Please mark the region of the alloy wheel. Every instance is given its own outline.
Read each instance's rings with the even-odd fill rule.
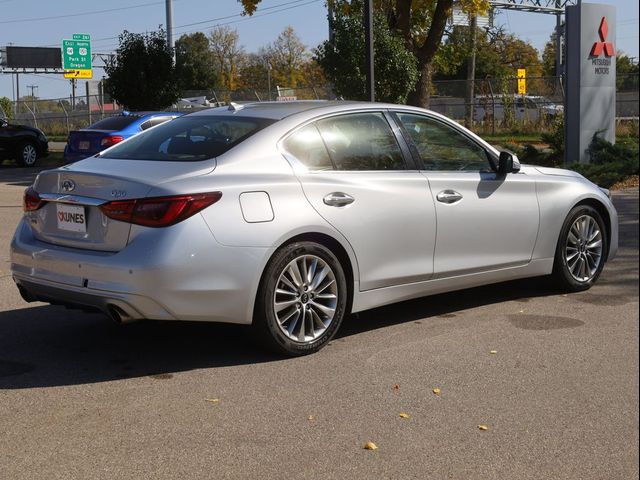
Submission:
[[[25,165],[30,166],[36,163],[37,155],[37,151],[33,145],[28,144],[23,147],[22,152],[22,158]]]
[[[273,299],[273,306],[280,330],[291,340],[298,343],[311,343],[320,338],[333,321],[338,303],[338,287],[335,275],[330,266],[320,257],[308,254],[299,256],[291,261],[282,271],[277,281]]]
[[[565,260],[569,272],[574,279],[580,282],[588,282],[595,276],[602,260],[602,254],[603,242],[602,233],[598,224],[594,218],[589,215],[582,215],[575,220],[568,232],[565,248]]]

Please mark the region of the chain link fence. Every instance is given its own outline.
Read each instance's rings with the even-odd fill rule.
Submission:
[[[553,120],[563,115],[564,89],[561,79],[557,77],[542,77],[526,79],[526,95],[518,94],[517,78],[494,78],[478,79],[471,83],[465,80],[433,81],[430,102],[430,109],[462,123],[470,123],[474,130],[481,133],[493,133],[519,131],[537,132],[546,129]],[[39,99],[25,99],[13,103],[12,112],[13,122],[36,126],[50,136],[66,136],[69,131],[87,127],[101,118],[123,112],[121,107],[103,95],[85,95],[77,98]],[[298,88],[276,88],[272,91],[253,89],[184,91],[182,100],[166,110],[187,112],[205,108],[226,105],[230,102],[248,102],[304,100],[332,100],[337,98],[330,86]],[[638,74],[617,76],[617,88],[616,117],[621,121],[631,120],[637,122],[639,111]],[[469,94],[473,86],[473,95]]]

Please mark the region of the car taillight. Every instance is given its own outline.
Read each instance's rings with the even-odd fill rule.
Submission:
[[[121,142],[124,140],[124,137],[119,135],[108,135],[110,136],[103,137],[101,140],[101,146],[104,147],[109,147]]]
[[[44,205],[45,201],[41,199],[38,193],[32,187],[28,187],[24,192],[23,203],[23,211],[25,212],[38,210],[40,208]]]
[[[186,219],[218,201],[222,195],[221,191],[205,193],[136,199],[111,201],[100,206],[101,211],[109,218],[126,222],[151,227],[164,227],[173,225]]]

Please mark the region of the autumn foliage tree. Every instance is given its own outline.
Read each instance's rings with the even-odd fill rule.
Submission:
[[[414,88],[408,97],[408,103],[419,106],[428,106],[431,81],[434,70],[434,61],[445,32],[445,28],[453,6],[453,0],[375,0],[374,4],[376,11],[382,12],[387,23],[389,30],[403,41],[407,49],[414,55],[418,71],[418,78]],[[362,11],[363,0],[327,0],[331,12],[345,10]],[[489,8],[488,0],[459,0],[458,3],[464,12],[475,14],[484,12]],[[250,15],[254,13],[262,0],[238,0],[243,6],[246,13]],[[350,75],[349,71],[344,75]]]

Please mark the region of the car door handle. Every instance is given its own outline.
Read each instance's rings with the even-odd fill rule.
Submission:
[[[445,190],[439,193],[438,193],[436,197],[439,202],[450,204],[460,201],[463,197],[461,194],[453,190]]]
[[[340,207],[348,205],[354,202],[354,198],[347,194],[342,192],[333,192],[328,194],[323,198],[323,201],[326,205],[331,206]]]

